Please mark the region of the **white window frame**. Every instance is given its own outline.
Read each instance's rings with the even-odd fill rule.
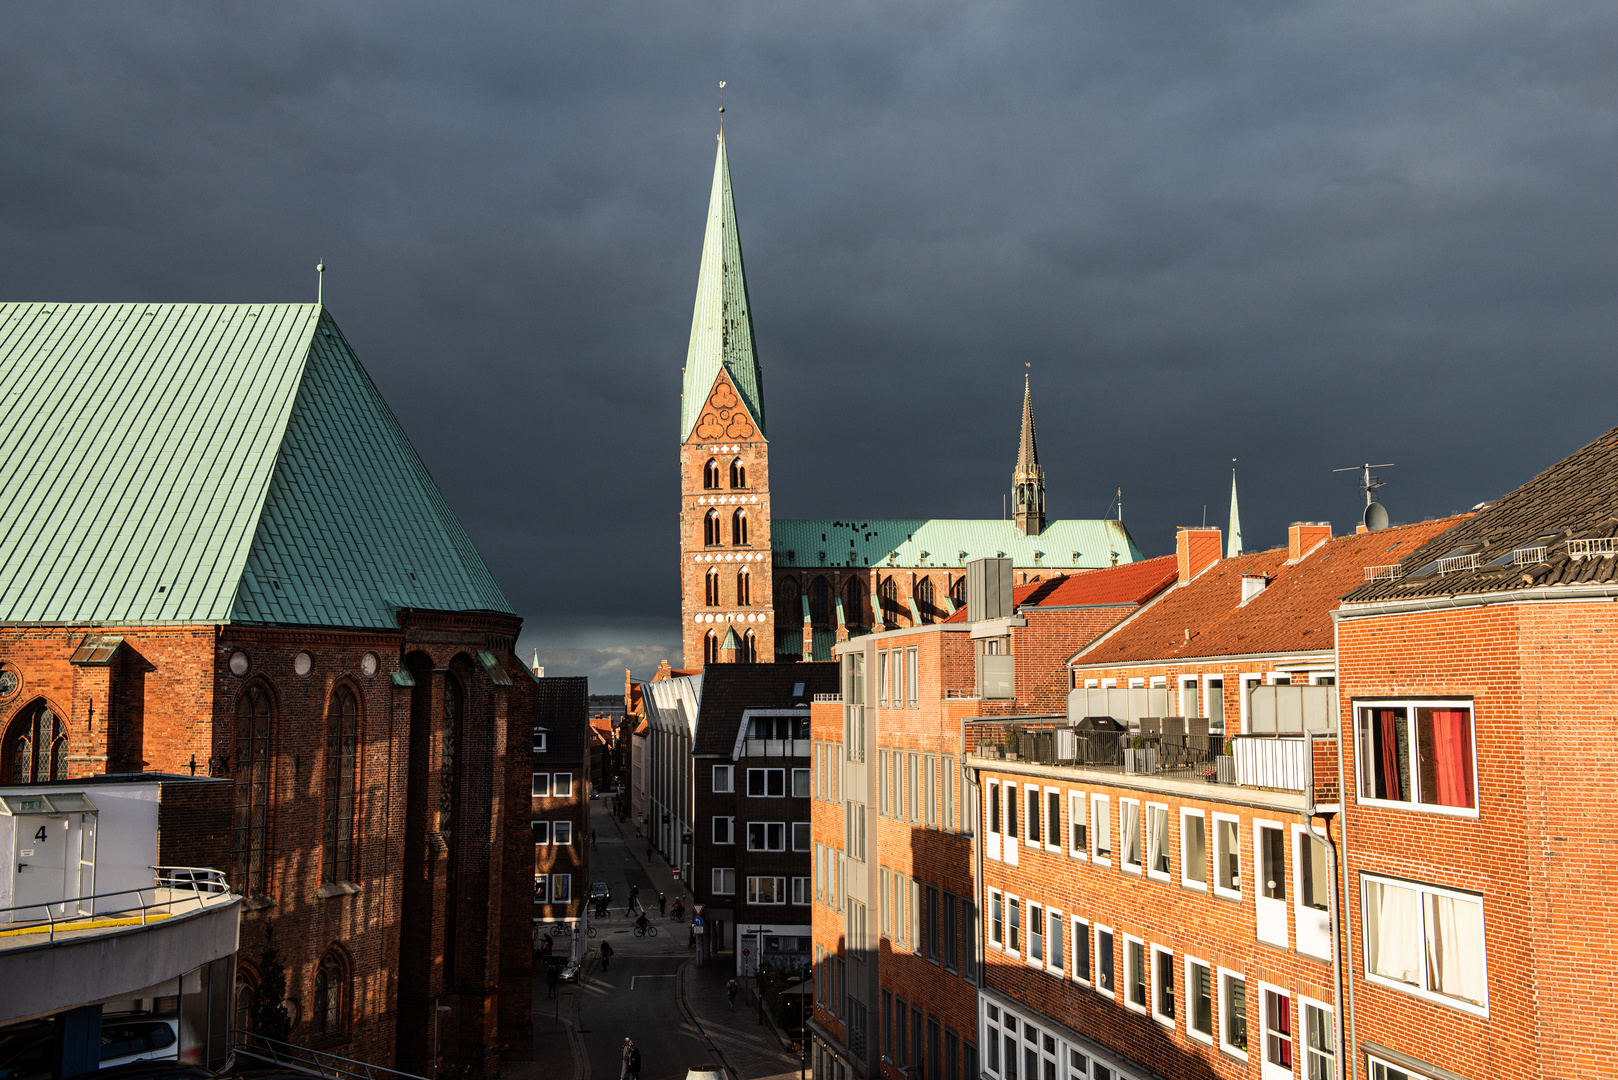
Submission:
[[[1353,744],[1355,801],[1359,805],[1382,807],[1405,811],[1450,817],[1476,819],[1480,816],[1481,784],[1478,767],[1477,740],[1477,711],[1474,699],[1365,698],[1352,700],[1351,740]],[[1417,767],[1419,740],[1415,708],[1465,708],[1471,716],[1470,743],[1473,806],[1469,808],[1444,806],[1420,801],[1420,775]],[[1363,796],[1365,763],[1359,749],[1359,719],[1361,710],[1376,707],[1399,707],[1411,710],[1408,726],[1408,746],[1411,774],[1412,798],[1406,801]]]
[[[1379,874],[1360,873],[1360,881],[1362,970],[1367,981],[1479,1017],[1489,1017],[1488,907],[1483,895]],[[1427,965],[1425,898],[1426,893],[1462,900],[1479,905],[1482,924],[1480,939],[1482,954],[1479,958],[1483,974],[1483,1001],[1479,1004],[1426,988]],[[1417,892],[1417,924],[1420,936],[1419,947],[1423,961],[1420,966],[1423,984],[1418,985],[1373,973],[1370,966],[1368,891],[1368,883],[1384,884]]]
[[[1210,882],[1214,895],[1230,900],[1241,902],[1244,893],[1243,884],[1246,875],[1247,865],[1242,853],[1242,832],[1240,818],[1236,815],[1216,812],[1212,814],[1213,830],[1213,840],[1212,844],[1214,873]],[[1235,825],[1233,833],[1236,842],[1238,871],[1236,878],[1237,889],[1232,890],[1221,886],[1220,846],[1222,831],[1219,827],[1219,822],[1229,822]]]
[[[1126,820],[1126,808],[1133,807],[1137,823],[1139,854],[1143,860],[1146,853],[1145,825],[1141,813],[1141,803],[1140,799],[1120,797],[1118,801],[1119,809],[1118,856],[1120,869],[1124,872],[1137,875],[1143,874],[1144,868],[1143,862],[1130,863],[1128,859],[1128,846]]]
[[[906,660],[907,708],[919,708],[919,646],[910,646],[906,651]]]
[[[552,798],[571,798],[573,793],[573,775],[570,771],[563,773],[554,773],[552,779]]]
[[[1090,841],[1088,825],[1089,821],[1088,812],[1087,793],[1077,790],[1068,790],[1068,808],[1067,843],[1069,857],[1087,862],[1089,857],[1088,846]],[[1086,830],[1082,847],[1074,845],[1075,827],[1081,822]]]
[[[778,852],[787,850],[786,822],[748,822],[748,834],[747,851]],[[754,846],[752,831],[754,827],[764,828],[764,846]],[[769,846],[771,828],[781,829],[781,847]]]
[[[1216,965],[1188,954],[1182,957],[1183,998],[1186,1021],[1186,1035],[1207,1045],[1214,1045],[1220,1031],[1220,1015],[1219,1006],[1220,990]],[[1193,967],[1199,967],[1206,971],[1209,979],[1210,1016],[1211,1032],[1204,1034],[1193,1027],[1192,972]]]
[[[1261,836],[1265,830],[1273,830],[1281,835],[1282,865],[1279,882],[1283,891],[1290,889],[1289,860],[1289,832],[1284,823],[1276,820],[1255,818],[1252,822],[1253,859],[1252,863],[1254,888],[1256,932],[1262,928],[1267,910],[1270,918],[1278,921],[1279,937],[1267,937],[1261,932],[1256,933],[1259,941],[1289,950],[1292,944],[1290,919],[1292,906],[1290,896],[1275,899],[1265,895],[1264,854]],[[1278,909],[1269,905],[1280,905]]]
[[[1180,815],[1180,851],[1181,869],[1180,882],[1183,887],[1204,892],[1208,891],[1208,877],[1210,862],[1210,849],[1206,815],[1204,810],[1186,807],[1182,807]],[[1204,879],[1200,882],[1190,877],[1188,873],[1193,861],[1187,849],[1190,832],[1186,824],[1191,817],[1200,820],[1203,839],[1203,849],[1201,867]]]
[[[1084,681],[1084,689],[1096,689],[1100,687],[1100,679],[1091,678]]]
[[[1261,673],[1239,673],[1238,682],[1240,694],[1239,705],[1239,714],[1240,734],[1250,734],[1250,691],[1252,687],[1263,684],[1265,676]]]
[[[573,822],[569,819],[553,820],[551,832],[552,838],[552,846],[572,846]],[[563,838],[564,831],[567,836]]]
[[[1112,846],[1110,808],[1110,795],[1094,793],[1090,795],[1091,801],[1090,833],[1091,861],[1097,866],[1110,868],[1112,864]],[[1103,829],[1107,834],[1107,855],[1100,854],[1100,846]]]
[[[1062,812],[1063,790],[1053,787],[1043,789],[1041,813],[1043,818],[1044,844],[1046,851],[1055,854],[1061,854],[1067,842],[1063,838]],[[1050,815],[1050,801],[1053,796],[1057,799],[1057,810],[1055,827],[1053,830]]]
[[[1415,1070],[1389,1060],[1373,1053],[1367,1053],[1367,1073],[1371,1080],[1383,1080],[1387,1075],[1386,1070],[1393,1070],[1414,1080],[1434,1080],[1429,1074]]]
[[[1127,934],[1121,935],[1124,946],[1122,950],[1124,987],[1122,989],[1122,1003],[1128,1009],[1143,1015],[1150,1015],[1152,984],[1150,966],[1151,951],[1144,939]],[[1147,965],[1147,970],[1141,974],[1141,983],[1144,989],[1146,1000],[1145,1004],[1136,1004],[1132,999],[1131,994],[1134,978],[1131,943],[1141,946],[1141,961]]]
[[[1128,689],[1145,688],[1147,685],[1145,677],[1132,677],[1128,679]]]
[[[891,674],[889,668],[889,654],[887,649],[881,649],[876,652],[877,664],[878,707],[886,708],[890,699]]]
[[[1146,803],[1144,809],[1143,832],[1145,840],[1145,859],[1143,866],[1148,877],[1154,880],[1168,882],[1172,880],[1172,849],[1164,846],[1168,840],[1167,835],[1157,836],[1153,822],[1158,818],[1152,811],[1161,811],[1162,831],[1167,834],[1172,817],[1166,804],[1156,803]],[[1165,871],[1155,870],[1158,855],[1167,853],[1169,857],[1169,869]]]
[[[712,843],[717,846],[735,845],[735,816],[723,816],[717,815],[713,817]],[[721,822],[725,823],[725,834],[729,839],[719,840],[719,826]]]
[[[1259,1015],[1261,1080],[1293,1080],[1297,1057],[1297,1027],[1295,1016],[1297,1010],[1293,1008],[1293,994],[1289,989],[1273,984],[1261,981],[1257,983],[1259,990]],[[1270,994],[1284,996],[1287,1002],[1288,1016],[1293,1064],[1285,1067],[1274,1064],[1269,1059],[1268,1033],[1269,1005],[1268,998]],[[1249,1031],[1249,1045],[1252,1038]]]
[[[1302,994],[1297,994],[1296,1001],[1297,1031],[1294,1038],[1294,1055],[1299,1061],[1300,1075],[1304,1077],[1310,1076],[1311,1055],[1315,1053],[1308,1043],[1308,1011],[1313,1010],[1324,1013],[1330,1020],[1332,1031],[1328,1044],[1331,1066],[1331,1075],[1337,1077],[1343,1075],[1337,1055],[1336,1020],[1334,1006]]]
[[[551,822],[547,820],[531,821],[531,832],[534,837],[534,846],[550,846],[550,828]],[[542,834],[543,839],[539,839]]]
[[[1119,992],[1116,985],[1119,977],[1117,946],[1118,934],[1109,926],[1095,924],[1091,953],[1093,990],[1101,996],[1117,1001]],[[1101,985],[1099,977],[1101,964],[1101,939],[1104,934],[1111,940],[1112,947],[1108,951],[1112,969],[1112,989],[1104,989]]]
[[[790,797],[799,798],[805,798],[812,797],[813,792],[811,770],[806,768],[794,768],[790,770],[789,787]],[[803,795],[798,795],[798,781],[800,777],[804,780],[805,791]]]
[[[1195,675],[1180,675],[1179,680],[1179,701],[1180,715],[1184,717],[1199,716],[1201,712],[1187,712],[1187,687],[1193,687],[1198,691],[1197,706],[1200,711],[1203,707],[1200,694],[1201,684],[1200,678]]]
[[[1148,949],[1149,975],[1149,1001],[1152,1018],[1159,1024],[1173,1031],[1177,1026],[1177,1015],[1180,999],[1176,997],[1169,1015],[1159,1011],[1159,1005],[1162,988],[1159,984],[1160,978],[1160,957],[1168,957],[1171,978],[1174,971],[1174,953],[1170,948],[1154,944]]]
[[[714,793],[734,793],[734,765],[714,765],[712,776],[712,788]]]
[[[1221,673],[1210,673],[1202,675],[1201,692],[1202,696],[1200,708],[1210,723],[1210,735],[1215,734],[1214,727],[1215,721],[1219,725],[1217,734],[1228,734],[1225,727],[1225,689],[1226,677]],[[1221,709],[1218,716],[1213,716],[1210,711],[1211,685],[1214,681],[1219,681],[1221,690]]]
[[[711,874],[711,880],[712,892],[716,895],[735,895],[735,867],[713,867]],[[727,879],[724,875],[728,875],[728,887],[726,889]]]
[[[543,753],[547,752],[548,744],[548,729],[542,729],[536,728],[533,732],[533,753]]]
[[[1243,984],[1245,1000],[1248,983],[1246,976],[1239,972],[1219,966],[1216,970],[1218,980],[1216,989],[1218,1002],[1218,1015],[1216,1019],[1217,1042],[1221,1051],[1244,1061],[1248,1061],[1248,1051],[1237,1047],[1227,1041],[1228,1027],[1228,1020],[1231,1014],[1230,1005],[1226,998],[1227,990],[1227,978],[1235,980]],[[1253,1031],[1251,1024],[1247,1024],[1247,1045],[1251,1046]],[[1245,1024],[1249,1015],[1246,1008],[1247,1003],[1244,999],[1243,1019]]]
[[[550,798],[551,784],[551,774],[547,772],[532,773],[531,798]]]
[[[809,877],[795,876],[790,878],[791,904],[795,906],[806,906],[812,903],[812,894],[811,881]]]
[[[787,791],[786,768],[750,768],[746,770],[747,776],[747,788],[745,793],[748,798],[785,798]],[[781,779],[781,790],[779,794],[772,795],[768,793],[770,774],[778,774]],[[752,790],[754,774],[760,774],[762,778],[762,791],[756,794]]]
[[[1118,683],[1116,678],[1102,678],[1100,681],[1100,688],[1104,689],[1117,688]]]
[[[1095,947],[1090,923],[1081,917],[1073,916],[1071,920],[1071,939],[1076,947],[1074,961],[1069,969],[1072,973],[1073,980],[1081,986],[1090,987],[1094,981],[1095,961]],[[1082,934],[1085,942],[1090,975],[1081,977],[1079,973],[1076,946]]]
[[[1020,898],[1007,891],[1004,895],[1005,927],[1003,950],[1007,955],[1015,957],[1023,955],[1025,945],[1022,939],[1023,935],[1022,906]],[[1017,945],[1012,944],[1013,929],[1017,932]],[[1012,914],[1016,915],[1015,921]]]
[[[1027,965],[1042,969],[1046,963],[1046,909],[1043,904],[1030,900],[1027,904],[1026,933],[1028,938],[1025,959]],[[1037,943],[1039,956],[1035,955]]]
[[[1065,977],[1066,967],[1066,949],[1067,943],[1064,931],[1065,926],[1063,913],[1058,909],[1046,907],[1045,938],[1046,968],[1058,977]],[[1054,927],[1055,935],[1051,932]]]
[[[1296,932],[1296,946],[1299,952],[1317,959],[1328,961],[1332,960],[1332,919],[1333,883],[1328,866],[1326,882],[1316,884],[1324,887],[1327,907],[1324,911],[1308,906],[1305,902],[1304,878],[1310,860],[1304,855],[1305,845],[1325,847],[1313,830],[1303,825],[1294,823],[1291,827],[1291,844],[1293,893],[1291,898]],[[1324,952],[1320,952],[1305,947],[1306,941],[1313,939],[1318,941],[1323,933],[1325,942]]]
[[[760,906],[785,906],[787,902],[785,877],[776,875],[757,875],[747,877],[747,903]],[[766,880],[775,883],[772,892],[777,899],[762,899],[758,884]]]
[[[1031,785],[1023,785],[1022,797],[1024,804],[1024,811],[1022,825],[1022,841],[1026,847],[1038,848],[1043,845],[1043,840],[1034,836],[1037,828],[1042,835],[1044,811],[1042,799],[1042,788]],[[1030,814],[1026,812],[1029,805],[1035,807],[1035,814]]]
[[[988,946],[1004,951],[1005,944],[1004,923],[1004,894],[999,890],[991,888],[988,892],[987,930],[986,939]],[[999,905],[998,912],[995,905]]]
[[[811,850],[812,838],[810,822],[796,822],[791,823],[790,850],[794,852],[806,852]],[[800,846],[800,835],[802,840],[802,846]]]

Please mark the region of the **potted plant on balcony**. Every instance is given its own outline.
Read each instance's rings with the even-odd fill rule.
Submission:
[[[1223,753],[1217,756],[1215,760],[1216,777],[1217,783],[1228,784],[1235,784],[1235,771],[1234,758],[1235,738],[1225,738],[1223,746]]]
[[[1009,729],[1004,736],[1003,758],[1009,760],[1017,760],[1019,756],[1019,741],[1018,732]]]

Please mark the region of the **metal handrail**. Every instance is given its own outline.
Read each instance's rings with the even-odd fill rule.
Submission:
[[[1392,564],[1364,567],[1365,581],[1386,580],[1395,580],[1399,578],[1401,573],[1401,564]]]
[[[232,1053],[257,1059],[330,1080],[427,1080],[420,1076],[269,1038],[254,1032],[230,1028],[227,1037]]]
[[[1568,554],[1573,558],[1598,557],[1618,554],[1618,537],[1595,538],[1568,540],[1567,545]]]
[[[151,866],[155,879],[153,886],[84,895],[40,904],[18,905],[0,910],[0,919],[14,912],[41,910],[45,918],[13,924],[8,920],[0,924],[12,930],[24,930],[44,924],[48,927],[48,941],[54,942],[58,925],[69,927],[74,923],[122,916],[130,918],[132,911],[102,912],[76,910],[69,915],[67,905],[81,906],[87,902],[122,896],[134,896],[140,912],[142,926],[147,925],[152,909],[171,906],[176,902],[174,896],[158,899],[158,890],[185,891],[187,886],[199,910],[205,905],[204,895],[215,896],[230,893],[225,873],[211,868],[170,866]],[[53,907],[62,909],[59,916],[51,914]],[[153,894],[149,904],[143,895],[149,892]]]

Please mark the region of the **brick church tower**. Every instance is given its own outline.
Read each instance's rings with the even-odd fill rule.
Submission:
[[[681,401],[681,570],[683,667],[690,669],[712,663],[772,662],[775,653],[768,463],[761,370],[757,358],[723,134],[720,130]]]

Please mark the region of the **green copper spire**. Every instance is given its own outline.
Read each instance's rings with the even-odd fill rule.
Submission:
[[[1232,473],[1232,482],[1229,523],[1229,530],[1227,540],[1227,558],[1233,558],[1243,554],[1243,542],[1239,514],[1235,470],[1233,466]]]
[[[723,132],[720,132],[683,385],[681,416],[681,441],[689,439],[720,370],[726,371],[749,411],[761,437],[765,434],[762,378],[756,352]]]

